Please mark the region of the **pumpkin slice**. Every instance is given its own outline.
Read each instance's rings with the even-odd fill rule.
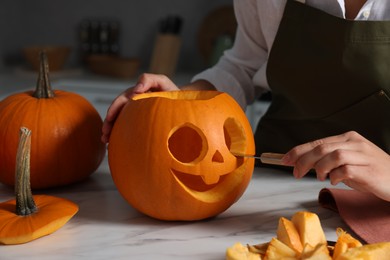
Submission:
[[[269,244],[265,255],[265,259],[270,260],[278,260],[282,259],[287,260],[293,260],[297,259],[297,253],[291,248],[276,238],[272,238]]]
[[[336,258],[332,258],[334,259],[339,260],[354,260],[358,259],[365,260],[372,260],[389,259],[390,253],[390,242],[383,242],[381,243],[369,244],[359,247],[350,248],[345,252]]]
[[[294,214],[291,220],[297,229],[300,236],[301,241],[302,245],[308,244],[314,247],[318,244],[327,244],[326,238],[319,219],[318,215],[314,213],[305,211],[299,211]]]
[[[338,237],[334,250],[333,257],[335,259],[340,255],[347,251],[348,251],[348,249],[362,246],[361,242],[356,239],[342,229],[340,228],[336,228],[336,233]]]
[[[360,242],[342,229],[338,227],[336,231],[338,239],[334,247],[328,245],[318,217],[315,213],[302,211],[294,214],[291,221],[282,217],[279,220],[279,224],[277,232],[277,238],[273,238],[271,242],[255,245],[247,245],[247,249],[239,243],[234,246],[235,250],[241,252],[241,254],[236,253],[237,258],[228,258],[228,254],[226,259],[252,259],[242,252],[246,252],[248,250],[262,259],[270,260],[274,259],[291,260],[328,260],[332,259],[339,260],[376,260],[389,259],[390,253],[390,242],[386,242],[366,245],[362,246]],[[296,232],[300,233],[304,239],[300,240],[306,242],[303,246],[302,250],[298,252],[291,244],[293,244],[291,241],[296,239],[297,235]],[[290,224],[294,224],[295,230]]]
[[[20,139],[17,154],[16,177],[16,183],[15,187],[16,199],[4,202],[0,204],[0,244],[22,244],[52,233],[60,228],[78,212],[78,206],[74,203],[65,199],[51,196],[41,195],[32,196],[29,179],[30,173],[30,158],[31,136],[31,131],[23,127],[20,131]]]
[[[279,220],[277,231],[277,238],[282,242],[292,248],[298,253],[302,252],[303,248],[298,231],[297,230],[293,223],[285,217],[281,217]]]
[[[248,247],[238,242],[232,246],[227,249],[226,254],[226,260],[259,260],[261,259],[260,255],[252,252],[248,249]]]
[[[269,242],[260,244],[252,245],[247,245],[248,248],[250,252],[260,255],[262,257],[264,257],[266,253],[267,249],[269,245]]]
[[[326,244],[318,244],[315,246],[314,247],[308,244],[306,244],[303,249],[300,259],[303,260],[331,260],[332,258],[329,253],[329,251]]]

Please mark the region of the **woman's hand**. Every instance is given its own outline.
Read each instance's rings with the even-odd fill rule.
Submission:
[[[296,178],[301,178],[308,173],[309,169],[315,169],[318,180],[324,180],[328,177],[333,185],[343,182],[351,188],[365,192],[369,192],[384,200],[390,201],[390,155],[371,142],[366,139],[358,133],[352,131],[339,135],[325,138],[297,146],[291,150],[282,158],[285,165],[295,166],[293,173]]]
[[[108,109],[103,125],[102,130],[102,136],[101,138],[104,143],[108,143],[110,134],[114,123],[117,117],[122,109],[129,99],[138,94],[155,91],[170,91],[179,90],[179,88],[167,77],[163,75],[151,74],[142,74],[139,78],[137,84],[134,86],[129,88],[120,94],[112,103]]]

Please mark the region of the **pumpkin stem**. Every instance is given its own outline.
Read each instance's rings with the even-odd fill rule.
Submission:
[[[34,97],[39,98],[50,98],[54,97],[54,93],[51,88],[51,86],[49,78],[49,66],[46,53],[44,50],[40,52],[40,67],[38,77],[38,79],[35,92],[33,94]]]
[[[31,214],[37,211],[38,209],[34,201],[31,190],[30,179],[30,161],[31,139],[31,130],[24,127],[20,128],[19,142],[16,160],[16,183],[15,187],[16,199],[16,214],[22,216],[26,216]]]

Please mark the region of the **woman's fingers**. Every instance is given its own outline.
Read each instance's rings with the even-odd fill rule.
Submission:
[[[102,135],[101,139],[103,143],[108,143],[110,134],[114,123],[117,117],[122,109],[129,99],[127,97],[128,93],[123,93],[115,99],[110,106],[107,111],[106,116],[103,123],[102,130]]]
[[[343,149],[335,150],[322,158],[318,161],[314,167],[316,173],[319,180],[323,181],[334,172],[339,173],[339,174],[334,175],[332,181],[336,184],[346,179],[350,176],[352,172],[351,168],[362,167],[366,166],[368,158],[365,154],[352,149],[354,148],[359,149],[357,146],[353,147],[351,145],[350,149]]]
[[[358,159],[352,155],[356,153],[361,149],[360,143],[356,142],[338,142],[336,143],[328,143],[316,146],[311,150],[302,155],[295,161],[294,166],[294,175],[296,178],[300,178],[304,176],[310,169],[315,169],[320,180],[324,180],[326,178],[326,174],[330,172],[333,169],[349,163],[357,163]]]
[[[294,165],[299,158],[303,155],[307,153],[312,151],[314,148],[328,144],[335,143],[341,143],[349,141],[354,138],[356,138],[355,135],[359,135],[357,133],[353,132],[346,132],[348,133],[328,137],[316,140],[303,144],[297,146],[292,149],[284,156],[283,161],[284,161],[286,165]]]
[[[324,176],[333,169],[351,161],[351,158],[345,157],[348,155],[348,151],[358,151],[363,149],[367,146],[371,146],[369,142],[356,132],[347,132],[347,133],[335,136],[324,138],[294,147],[282,159],[286,166],[287,165],[294,166],[294,175],[297,179],[302,177],[311,169],[317,169],[319,174],[319,179],[324,179]]]
[[[127,89],[127,90],[123,92],[116,98],[114,100],[108,109],[104,121],[102,128],[102,135],[101,139],[103,143],[108,143],[110,134],[115,121],[120,112],[129,100],[136,95],[148,92],[155,91],[167,91],[180,90],[169,78],[164,75],[150,74],[144,73],[139,77],[136,85]]]
[[[178,88],[167,76],[158,74],[152,74],[144,73],[139,77],[138,82],[134,88],[134,92],[138,94],[143,93],[150,91],[168,91],[179,90]]]
[[[297,146],[287,153],[283,159],[286,165],[294,166],[294,175],[297,179],[302,177],[311,169],[315,169],[318,180],[324,180],[329,177],[331,184],[335,185],[342,182],[354,189],[365,192],[369,192],[385,200],[390,201],[390,190],[388,186],[390,182],[390,176],[389,172],[390,166],[390,155],[362,136],[355,132],[348,132],[341,135],[325,138],[312,142]]]
[[[357,163],[353,164],[346,164],[333,170],[329,173],[329,177],[331,184],[335,185],[341,182],[352,188],[360,191],[373,193],[376,196],[385,200],[390,201],[390,188],[389,190],[390,176],[389,172],[390,164],[390,156],[380,149],[376,147],[372,147],[372,149],[365,150],[364,152],[354,154],[353,156]]]

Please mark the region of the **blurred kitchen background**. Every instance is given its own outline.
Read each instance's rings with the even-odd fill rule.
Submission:
[[[171,77],[178,85],[187,83],[194,74],[215,63],[223,52],[233,44],[236,24],[231,0],[138,0],[56,0],[2,0],[0,4],[0,98],[20,89],[28,89],[34,87],[37,75],[34,63],[39,60],[34,48],[43,46],[47,49],[53,87],[64,88],[81,93],[94,102],[106,103],[99,112],[103,115],[111,100],[124,89],[132,85],[140,73],[147,72],[164,73]],[[247,111],[251,121],[258,121],[250,115],[259,113],[251,108]],[[256,109],[263,113],[264,106],[260,105]],[[99,94],[97,99],[90,93]]]
[[[0,30],[2,35],[0,41],[1,67],[19,65],[24,62],[21,49],[27,46],[44,45],[64,45],[72,48],[66,67],[78,67],[80,63],[80,39],[79,30],[85,21],[115,22],[118,26],[118,54],[124,57],[136,57],[140,59],[142,68],[148,68],[161,20],[169,16],[180,16],[183,20],[180,35],[182,43],[177,67],[181,70],[190,71],[198,71],[206,66],[199,50],[199,35],[202,23],[212,11],[222,7],[232,5],[232,0],[144,0],[140,1],[132,0],[65,0],[52,1],[48,0],[5,0],[0,2]],[[217,15],[216,19],[222,17]],[[205,34],[209,33],[204,29]]]

